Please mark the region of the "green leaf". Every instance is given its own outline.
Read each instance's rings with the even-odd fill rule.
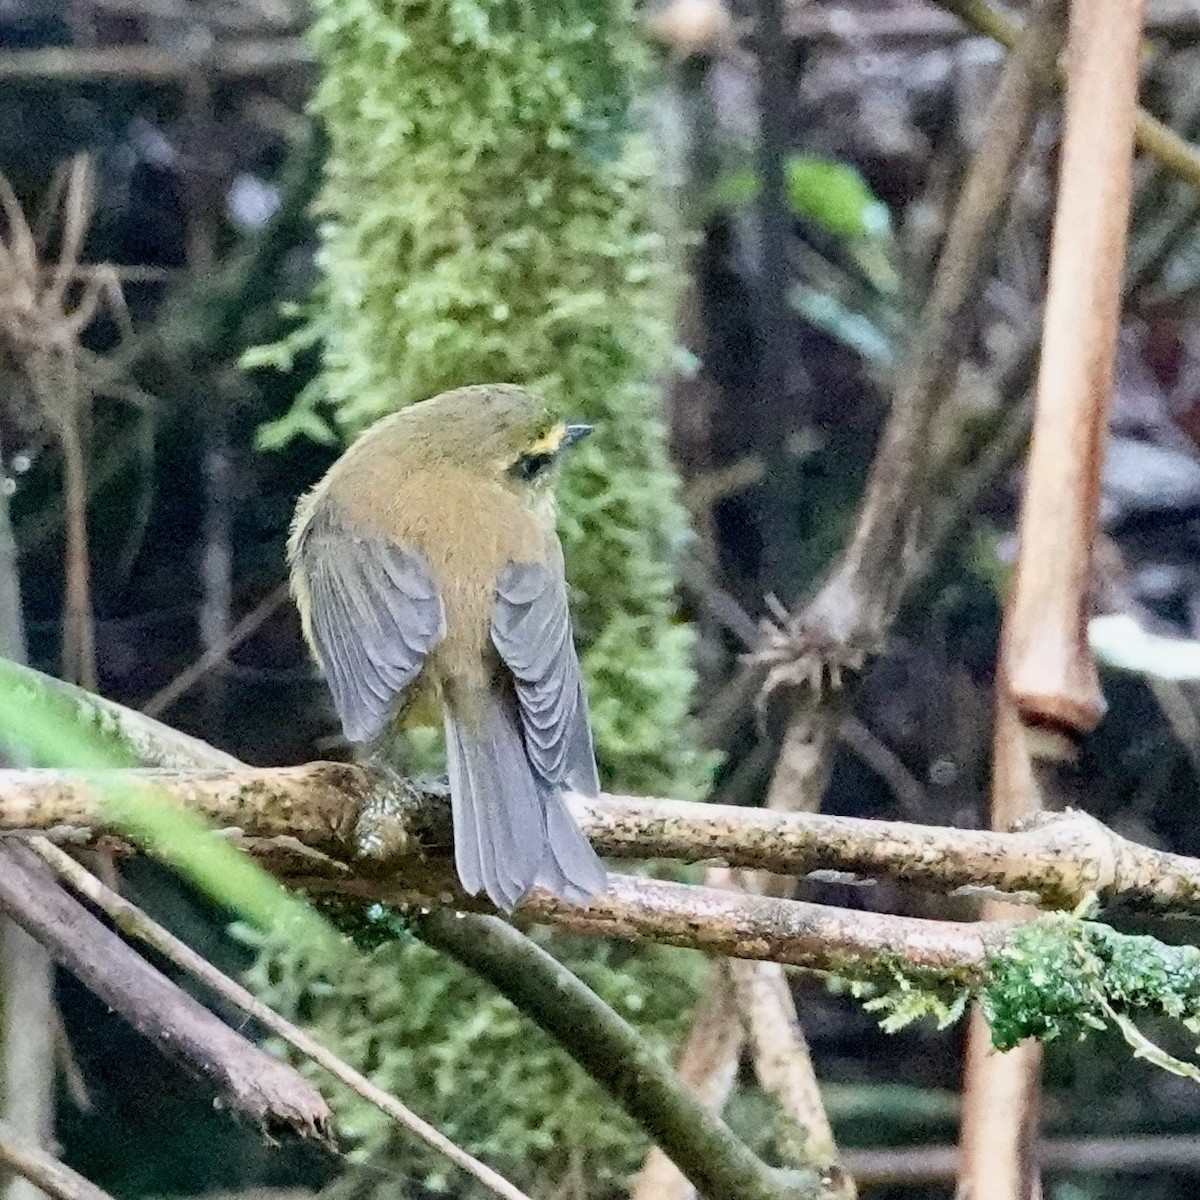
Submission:
[[[790,209],[796,216],[814,223],[835,236],[859,238],[884,238],[891,233],[890,216],[886,205],[875,196],[857,170],[848,164],[834,160],[810,155],[792,155],[785,164],[786,197]],[[751,203],[758,196],[759,180],[752,170],[745,168],[725,176],[717,185],[714,198],[717,204],[739,206]]]
[[[786,183],[788,202],[793,212],[797,215],[814,221],[832,233],[855,237],[882,236],[890,231],[890,220],[886,206],[876,198],[858,172],[847,164],[832,160],[802,155],[790,157],[786,165]]]

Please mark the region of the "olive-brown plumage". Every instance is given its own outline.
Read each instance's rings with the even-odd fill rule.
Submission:
[[[509,910],[535,884],[580,902],[606,888],[605,870],[565,808],[564,791],[596,796],[599,789],[580,671],[571,635],[561,548],[554,527],[553,482],[560,454],[589,430],[563,424],[539,397],[511,385],[459,388],[385,418],[364,432],[299,504],[289,543],[291,582],[307,639],[326,677],[347,738],[354,743],[377,743],[393,724],[444,724],[452,798],[456,868],[465,889]]]

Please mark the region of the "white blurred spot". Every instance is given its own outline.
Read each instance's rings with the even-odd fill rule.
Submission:
[[[252,231],[261,228],[277,211],[280,201],[279,192],[274,186],[249,173],[238,174],[232,182],[226,196],[226,212],[231,223],[243,231]]]

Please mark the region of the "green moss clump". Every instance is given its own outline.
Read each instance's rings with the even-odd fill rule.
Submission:
[[[323,71],[313,108],[325,124],[330,150],[320,201],[322,284],[312,322],[297,335],[296,346],[319,337],[325,358],[322,380],[268,436],[273,440],[316,429],[325,405],[342,433],[351,434],[386,413],[454,386],[492,381],[525,383],[598,431],[572,458],[561,488],[561,526],[603,777],[614,788],[697,796],[708,786],[712,759],[696,750],[689,717],[692,633],[676,619],[672,562],[688,534],[667,454],[653,377],[667,368],[673,343],[674,256],[657,209],[651,157],[632,117],[647,61],[630,0],[518,4],[502,0],[317,0],[312,37]]]
[[[1027,1036],[1047,1040],[1065,1036],[1084,1036],[1088,1031],[1116,1025],[1128,1039],[1133,1034],[1128,1020],[1136,1014],[1161,1015],[1182,1021],[1192,1032],[1200,1032],[1200,948],[1167,945],[1151,937],[1120,934],[1107,926],[1058,913],[1016,927],[1004,947],[990,959],[990,979],[980,999],[997,1049],[1010,1049]]]

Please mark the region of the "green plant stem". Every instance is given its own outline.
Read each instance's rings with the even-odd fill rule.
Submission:
[[[551,1036],[637,1121],[708,1200],[777,1200],[781,1197],[820,1197],[822,1183],[815,1172],[781,1172],[767,1166],[714,1114],[709,1111],[682,1086],[670,1066],[641,1039],[634,1029],[564,966],[528,938],[499,919],[437,911],[415,918],[413,931],[425,942],[480,975]]]

